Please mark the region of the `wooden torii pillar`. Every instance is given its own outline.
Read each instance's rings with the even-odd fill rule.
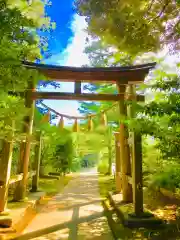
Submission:
[[[131,167],[130,154],[128,140],[128,130],[126,126],[123,121],[124,121],[127,115],[127,110],[124,99],[125,97],[126,85],[120,85],[117,83],[118,88],[119,92],[120,93],[124,95],[124,98],[121,100],[119,102],[120,120],[121,118],[122,122],[120,122],[120,149],[121,149],[120,153],[121,165],[122,191],[123,201],[126,202],[132,202],[132,186],[129,182],[129,180],[128,176],[131,176]]]
[[[34,111],[35,106],[35,102],[32,98],[32,94],[34,87],[34,86],[33,82],[29,82],[28,89],[26,92],[25,101],[25,106],[29,109],[29,113],[24,119],[23,133],[27,134],[26,135],[25,141],[21,142],[20,148],[20,152],[19,165],[18,173],[23,173],[23,177],[22,181],[19,182],[15,190],[14,196],[14,200],[17,201],[24,200],[26,196],[27,185],[28,181],[28,174],[29,160],[31,144],[32,131],[33,127]]]
[[[132,147],[131,151],[132,155],[132,173],[133,193],[134,213],[135,217],[139,217],[143,216],[143,183],[142,164],[142,159],[143,161],[142,154],[142,137],[140,133],[136,131],[132,131],[131,134],[131,141]],[[136,115],[134,107],[132,102],[130,106],[128,106],[128,116],[133,119],[135,116]],[[128,93],[132,96],[134,96],[134,101],[135,99],[135,86],[131,84],[128,87]]]

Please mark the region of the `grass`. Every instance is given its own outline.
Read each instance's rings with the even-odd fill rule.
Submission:
[[[46,196],[52,197],[53,196],[59,192],[61,192],[63,189],[68,183],[72,178],[71,174],[66,176],[61,176],[59,180],[55,179],[41,178],[39,180],[39,186],[38,191],[43,192],[47,195]],[[8,200],[8,205],[9,209],[15,209],[24,208],[28,206],[28,202],[14,202],[12,201],[13,197],[14,188],[11,188],[10,195],[9,193]],[[30,177],[28,187],[30,191],[31,188],[32,180]]]
[[[106,175],[100,174],[99,175],[99,179],[98,177],[99,184],[100,194],[102,198],[107,197],[109,191],[110,192],[114,192],[115,190],[115,181],[113,176]]]
[[[72,176],[68,175],[66,176],[61,176],[59,180],[55,179],[40,178],[39,185],[39,190],[46,193],[47,196],[52,196],[58,193],[59,191],[60,193],[63,189],[68,183],[72,178]]]

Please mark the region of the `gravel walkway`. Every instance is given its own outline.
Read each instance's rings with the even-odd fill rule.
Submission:
[[[35,235],[35,230],[38,234],[38,237],[32,238],[39,240],[47,240],[45,239],[54,240],[91,240],[89,239],[98,240],[112,240],[113,238],[106,219],[102,214],[103,209],[101,205],[101,198],[99,193],[98,180],[98,174],[94,171],[82,173],[77,177],[69,182],[62,192],[56,195],[36,216],[33,220],[25,230],[24,233],[28,233],[27,234],[26,240],[30,232],[32,235]]]

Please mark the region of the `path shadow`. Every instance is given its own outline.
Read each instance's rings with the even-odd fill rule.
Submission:
[[[53,210],[64,211],[65,211],[75,208],[79,207],[78,208],[87,206],[88,205],[96,204],[97,203],[101,203],[102,199],[97,199],[99,200],[95,200],[90,202],[78,203],[73,205],[67,206],[65,206],[61,203],[58,204],[58,203],[51,204],[47,209],[47,207],[41,210],[41,213],[45,213],[52,212]]]
[[[75,207],[73,211],[72,218],[72,222],[74,222],[74,224],[72,224],[71,228],[70,226],[69,236],[68,240],[73,240],[71,239],[76,240],[77,240],[78,236],[78,224],[76,223],[79,217],[79,207]]]
[[[92,214],[92,215],[85,217],[81,217],[77,219],[73,220],[63,223],[51,226],[51,227],[44,228],[39,230],[28,233],[23,234],[14,238],[11,239],[15,240],[27,240],[35,238],[52,233],[60,230],[68,228],[71,229],[71,234],[74,230],[74,225],[77,225],[82,223],[91,221],[103,217],[101,216],[105,216],[104,215],[101,211],[101,213]],[[71,237],[71,240],[74,240],[74,235],[72,239]],[[76,212],[75,214],[77,214]]]
[[[103,199],[97,195],[98,189],[99,189],[97,175],[87,175],[82,176],[78,181],[74,182],[70,182],[69,187],[64,189],[63,193],[56,195],[41,212],[42,214],[51,212],[53,216],[53,211],[64,211],[65,215],[67,211],[72,209],[72,215],[71,220],[58,224],[27,233],[25,233],[20,236],[14,238],[14,240],[26,240],[34,238],[43,239],[52,239],[60,240],[61,233],[65,235],[65,239],[72,240],[83,239],[90,239],[93,235],[93,239],[98,239],[103,233],[103,237],[106,231],[108,236],[108,226],[106,222],[104,211],[100,203]],[[44,238],[38,238],[43,236],[46,235]],[[81,238],[85,236],[82,234],[86,234],[85,238]],[[81,229],[81,231],[78,230]]]

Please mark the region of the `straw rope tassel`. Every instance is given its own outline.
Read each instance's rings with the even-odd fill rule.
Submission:
[[[58,125],[61,130],[64,128],[64,119],[62,115],[61,117]]]
[[[79,128],[78,130],[78,121],[79,120],[75,119],[73,127],[73,132],[78,132]]]
[[[91,131],[93,128],[93,124],[92,117],[90,115],[88,118],[88,131]]]
[[[43,116],[42,121],[43,123],[48,122],[46,123],[50,122],[51,116],[50,111],[49,111]]]
[[[107,117],[105,113],[103,112],[102,111],[101,118],[101,122],[100,120],[101,125],[105,126],[106,128],[107,124]]]

